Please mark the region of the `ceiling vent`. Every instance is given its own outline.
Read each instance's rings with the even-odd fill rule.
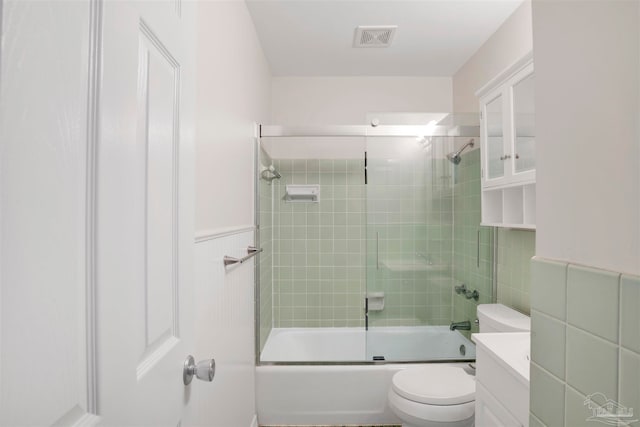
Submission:
[[[381,48],[382,47],[389,47],[395,35],[397,28],[395,25],[388,25],[386,26],[358,26],[355,31],[354,43],[354,47],[362,48],[375,47]]]

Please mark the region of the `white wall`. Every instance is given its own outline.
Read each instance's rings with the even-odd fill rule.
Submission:
[[[479,104],[475,92],[490,80],[517,60],[532,50],[532,26],[531,1],[525,1],[483,45],[456,73],[453,77],[453,111],[460,113],[465,112],[479,112]]]
[[[254,313],[253,308],[254,286],[252,262],[226,271],[222,266],[223,255],[241,256],[246,254],[246,247],[253,242],[254,123],[267,122],[269,117],[270,91],[270,73],[245,4],[241,1],[198,2],[198,82],[196,148],[196,235],[211,237],[195,244],[195,275],[196,359],[217,358],[216,376],[211,384],[194,380],[192,394],[195,401],[186,424],[191,426],[248,427],[255,422]],[[236,233],[226,234],[219,232],[234,229]]]
[[[295,126],[314,125],[366,125],[374,118],[379,119],[380,124],[425,124],[437,117],[419,113],[448,113],[452,111],[451,96],[451,78],[441,77],[366,77],[273,77],[272,82],[272,101],[271,124]],[[288,138],[264,138],[263,146],[275,158],[360,158],[365,150],[366,138],[362,137],[338,138]]]
[[[196,155],[196,229],[199,234],[225,227],[253,224],[253,177],[254,123],[268,122],[270,97],[270,72],[245,4],[241,1],[204,1],[198,3],[198,81]]]
[[[638,101],[640,72],[639,65],[639,3],[635,1],[591,1],[559,2],[535,1],[533,5],[534,59],[536,70],[537,188],[537,256],[640,275],[640,155]]]
[[[452,93],[451,78],[445,77],[273,77],[272,82],[272,106],[271,123],[282,125],[303,125],[330,124],[343,125],[366,124],[367,113],[378,112],[386,113],[439,112],[452,112]]]

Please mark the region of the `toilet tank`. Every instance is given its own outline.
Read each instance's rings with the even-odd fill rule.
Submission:
[[[525,332],[530,331],[530,317],[523,314],[501,304],[481,304],[477,306],[477,314],[479,322],[479,332],[483,333],[498,332]]]

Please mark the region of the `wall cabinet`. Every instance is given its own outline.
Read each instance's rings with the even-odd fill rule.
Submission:
[[[531,55],[529,54],[500,74],[476,93],[480,100],[481,122],[481,145],[482,225],[535,229],[535,136],[534,81],[534,68]]]

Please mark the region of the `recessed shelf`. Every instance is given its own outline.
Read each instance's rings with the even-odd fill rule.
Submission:
[[[503,189],[503,222],[505,223],[524,224],[523,188],[519,186],[517,187],[512,187]]]
[[[293,203],[318,203],[320,196],[320,184],[314,184],[312,185],[286,185],[285,201]]]
[[[524,185],[524,224],[532,224],[535,228],[536,220],[536,188],[535,183],[531,184]]]
[[[519,184],[500,188],[490,187],[482,190],[482,221],[481,225],[511,228],[526,229],[535,229],[536,196],[535,193],[535,183],[528,183],[523,185]]]
[[[502,189],[482,191],[482,217],[483,221],[491,223],[502,223],[503,215],[503,200]]]

